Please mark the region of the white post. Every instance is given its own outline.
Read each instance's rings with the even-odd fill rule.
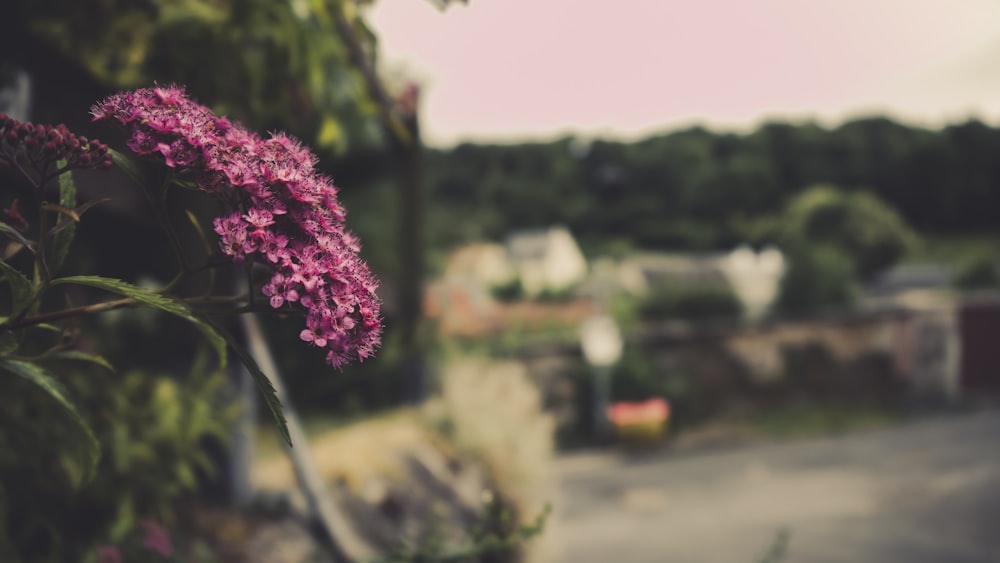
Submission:
[[[370,561],[378,554],[375,550],[355,529],[347,515],[337,506],[331,497],[313,459],[306,435],[287,393],[257,320],[253,315],[242,315],[241,319],[246,335],[248,349],[272,384],[282,405],[293,447],[285,446],[286,453],[290,456],[299,485],[310,508],[335,546],[350,561]]]
[[[607,410],[610,394],[611,368],[621,357],[623,346],[623,340],[618,326],[610,316],[598,315],[585,320],[580,327],[581,346],[586,360],[592,369],[594,381],[594,425],[596,437],[599,441],[604,441],[608,436],[608,427]]]

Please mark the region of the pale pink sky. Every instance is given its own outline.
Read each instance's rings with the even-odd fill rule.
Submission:
[[[415,76],[425,84],[421,123],[430,144],[447,145],[461,140],[500,141],[553,138],[566,133],[631,138],[697,122],[721,129],[745,129],[769,117],[798,119],[812,117],[831,124],[852,116],[888,113],[912,123],[932,125],[973,116],[1000,123],[1000,3],[996,0],[474,0],[441,13],[425,0],[381,0],[369,15],[380,41],[385,72]]]

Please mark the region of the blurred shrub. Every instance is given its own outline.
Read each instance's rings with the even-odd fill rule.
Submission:
[[[638,307],[640,319],[651,321],[673,319],[689,320],[730,319],[737,319],[743,314],[743,305],[739,298],[728,285],[714,284],[697,285],[693,284],[665,284],[652,290],[649,295],[642,299]]]
[[[760,248],[771,245],[775,245],[779,243],[782,230],[782,225],[780,217],[773,215],[764,215],[752,217],[747,217],[740,214],[730,218],[728,222],[728,227],[734,234],[738,241],[756,248]]]
[[[794,252],[798,246],[822,244],[837,248],[849,259],[859,277],[865,279],[893,265],[916,244],[917,236],[897,212],[890,206],[871,193],[860,191],[844,191],[832,186],[816,186],[806,190],[791,200],[784,213],[781,236],[783,249],[787,252]]]
[[[997,288],[1000,284],[1000,275],[997,268],[998,259],[994,252],[981,251],[977,253],[967,256],[957,264],[952,283],[959,289],[982,289]]]
[[[552,455],[554,422],[551,416],[543,411],[541,394],[522,365],[512,362],[488,362],[484,360],[465,359],[454,362],[443,371],[439,403],[431,408],[432,415],[442,421],[441,427],[445,429],[458,447],[486,461],[497,473],[497,478],[511,489],[519,489],[519,494],[512,495],[525,503],[540,500],[530,490],[544,480]]]
[[[207,437],[223,443],[239,407],[224,397],[225,378],[221,373],[177,379],[166,374],[141,371],[114,373],[99,367],[61,371],[63,382],[102,443],[102,456],[95,479],[78,488],[82,468],[68,454],[75,446],[66,433],[66,424],[52,401],[14,378],[0,378],[0,508],[0,539],[0,561],[79,561],[99,543],[113,545],[127,538],[145,518],[175,526],[173,506],[180,498],[196,489],[203,477],[210,476],[215,468],[204,447]]]
[[[534,298],[538,301],[548,303],[565,303],[572,300],[577,295],[577,289],[574,285],[569,287],[555,288],[545,288]]]
[[[552,416],[544,411],[540,392],[523,365],[513,362],[493,362],[483,359],[464,358],[454,361],[443,370],[440,397],[428,405],[429,416],[460,451],[485,462],[500,498],[507,501],[505,521],[497,522],[499,535],[506,536],[516,532],[522,525],[529,525],[540,512],[545,513],[546,495],[550,492],[549,474],[554,447],[554,421]],[[538,550],[546,550],[545,545],[534,542],[527,548],[542,560],[547,560],[538,555]]]
[[[516,301],[524,297],[524,289],[519,277],[515,277],[507,282],[496,285],[491,288],[491,293],[494,298],[502,302],[511,302]]]
[[[710,250],[718,247],[723,243],[724,231],[712,222],[683,219],[679,218],[669,221],[658,220],[637,223],[633,221],[628,228],[633,234],[634,239],[638,245],[650,248],[683,248],[693,250]]]
[[[787,315],[811,314],[852,304],[857,297],[858,287],[854,267],[850,258],[836,247],[825,245],[801,246],[788,256],[788,265],[780,283],[778,296],[773,306],[776,313]]]

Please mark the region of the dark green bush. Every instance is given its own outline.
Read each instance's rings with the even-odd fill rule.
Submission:
[[[718,319],[737,319],[743,314],[743,304],[728,285],[716,284],[697,285],[693,284],[669,284],[654,289],[640,303],[638,309],[640,318],[647,321],[671,320],[676,319],[694,321]]]
[[[496,285],[491,288],[491,293],[494,298],[502,302],[511,302],[519,300],[524,297],[524,290],[521,282],[519,278],[515,277],[507,282]]]
[[[80,458],[70,455],[78,445],[67,431],[68,422],[49,397],[16,378],[0,378],[0,485],[0,561],[80,561],[100,544],[118,544],[133,534],[142,518],[174,527],[175,503],[196,490],[204,478],[212,475],[215,468],[205,449],[206,438],[223,444],[239,407],[226,398],[224,374],[199,374],[181,378],[143,371],[113,373],[101,367],[60,366],[60,379],[101,442],[102,456],[94,479],[81,485]]]
[[[998,259],[994,252],[980,252],[966,257],[957,265],[953,280],[953,284],[960,289],[982,289],[997,288],[1000,284],[1000,275],[997,268]]]
[[[854,267],[850,258],[837,248],[826,245],[802,246],[789,254],[787,269],[780,283],[778,296],[774,305],[775,312],[784,315],[796,315],[811,314],[849,306],[855,301],[858,293],[858,284]]]
[[[544,288],[535,298],[538,302],[553,303],[564,303],[572,300],[577,295],[577,288],[573,286],[555,289],[556,288]]]
[[[781,232],[782,245],[787,252],[801,245],[825,245],[837,248],[850,262],[860,278],[867,279],[893,265],[916,244],[917,236],[894,208],[871,193],[863,191],[849,191],[830,186],[813,186],[793,198],[783,214]]]

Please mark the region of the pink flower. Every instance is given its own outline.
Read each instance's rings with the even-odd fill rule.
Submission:
[[[170,557],[174,552],[172,542],[166,529],[158,523],[149,519],[144,519],[139,521],[139,525],[144,534],[142,542],[143,547],[164,557]]]
[[[279,308],[293,302],[306,309],[306,328],[300,332],[302,340],[328,349],[327,362],[336,368],[352,360],[370,357],[379,343],[381,330],[380,303],[375,291],[379,283],[359,256],[360,246],[356,237],[344,228],[345,213],[331,179],[315,171],[316,157],[298,141],[284,133],[274,133],[267,139],[212,113],[209,109],[189,99],[181,87],[158,87],[115,94],[92,107],[94,120],[113,119],[130,129],[129,148],[142,155],[160,155],[166,165],[187,174],[202,190],[221,199],[230,210],[213,221],[214,230],[220,237],[220,249],[237,263],[252,259],[272,267],[272,279],[261,288],[272,307]]]
[[[26,174],[29,181],[43,181],[71,169],[100,168],[108,169],[113,161],[107,151],[107,146],[98,141],[75,135],[63,123],[55,126],[18,121],[0,112],[0,162],[10,165],[22,174]],[[66,161],[65,166],[52,173],[58,160]]]
[[[123,563],[122,555],[119,549],[112,545],[102,545],[97,547],[97,559],[98,563]]]

